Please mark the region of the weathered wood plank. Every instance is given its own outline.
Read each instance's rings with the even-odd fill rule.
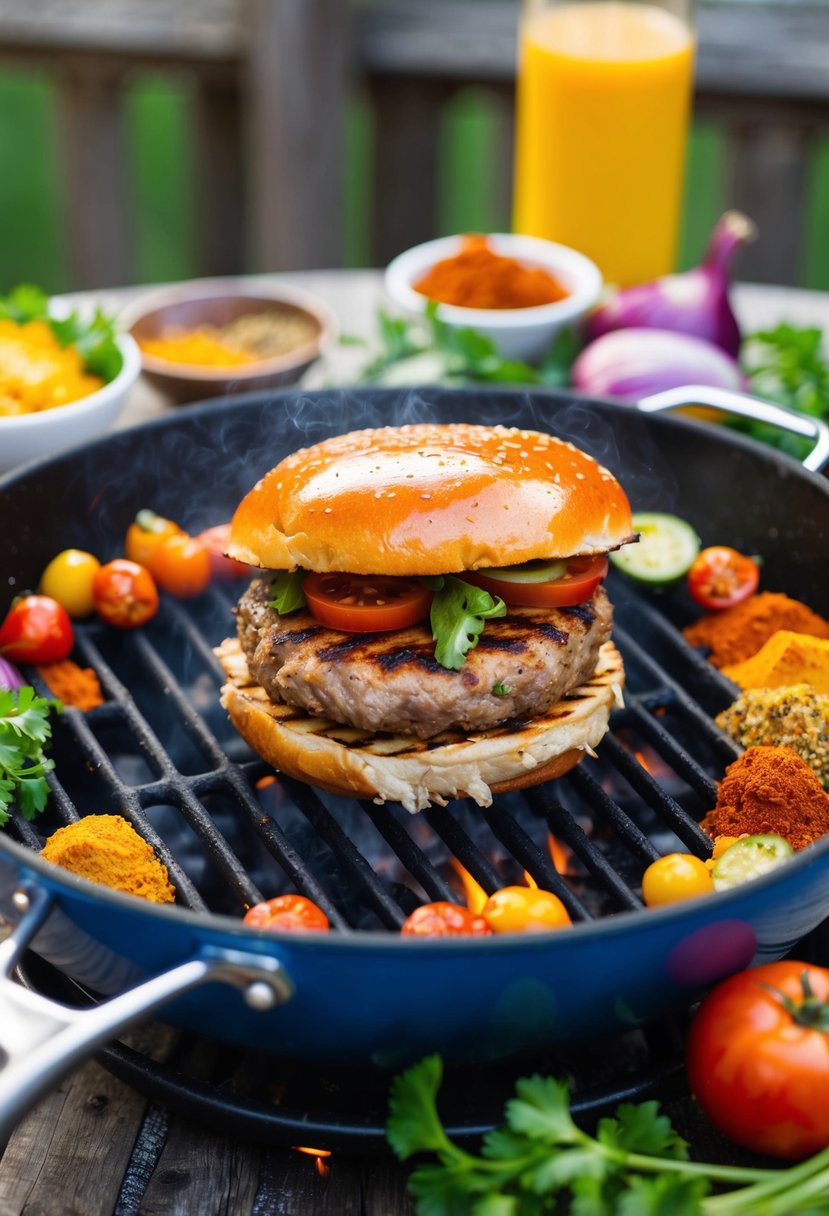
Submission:
[[[254,269],[289,270],[343,265],[343,190],[345,77],[348,40],[348,6],[340,0],[246,0],[245,21],[248,39],[243,83],[246,93],[245,119],[250,189],[251,258]]]
[[[247,213],[247,186],[242,145],[242,108],[238,80],[226,82],[198,80],[194,106],[194,184],[196,239],[196,258],[200,273],[210,275],[229,275],[242,272],[247,266],[244,225],[244,217]]]
[[[59,144],[64,192],[61,209],[66,227],[67,258],[72,282],[80,288],[123,284],[135,279],[134,248],[126,175],[123,99],[118,80],[107,73],[78,73],[64,61],[59,82],[58,112]]]

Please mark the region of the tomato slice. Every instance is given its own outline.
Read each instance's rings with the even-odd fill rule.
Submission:
[[[692,565],[688,577],[689,592],[695,601],[703,607],[712,611],[726,609],[742,602],[755,592],[759,584],[759,567],[754,560],[727,546],[714,546],[703,549]]]
[[[570,558],[567,562],[565,574],[557,578],[541,582],[515,582],[511,567],[510,577],[499,578],[497,570],[481,570],[463,573],[460,577],[503,599],[507,604],[535,607],[562,607],[578,605],[588,599],[606,576],[608,567],[606,555]]]
[[[303,581],[302,586],[310,611],[319,622],[329,627],[349,632],[382,632],[403,628],[420,620],[428,614],[432,598],[432,591],[417,579],[385,576],[364,576],[341,572],[309,573]]]

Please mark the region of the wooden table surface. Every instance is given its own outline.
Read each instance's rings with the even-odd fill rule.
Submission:
[[[406,1216],[414,1210],[405,1190],[406,1173],[389,1158],[356,1158],[338,1152],[323,1162],[292,1149],[263,1147],[233,1139],[169,1111],[136,1093],[92,1061],[78,1068],[38,1103],[12,1134],[0,1160],[0,1216],[119,1216],[169,1214],[279,1216]],[[383,301],[380,276],[374,271],[315,273],[260,277],[261,283],[287,281],[325,297],[338,316],[342,333],[372,340],[377,306]],[[754,328],[785,320],[829,328],[829,295],[739,284],[733,295],[738,314],[745,327]],[[364,349],[339,345],[307,375],[304,384],[310,387],[347,380],[368,357]],[[118,423],[119,428],[162,415],[172,407],[166,399],[140,381]],[[127,1041],[143,1051],[164,1050],[170,1032],[152,1024],[134,1031]],[[95,295],[106,308],[119,308],[141,293],[133,289]],[[700,1149],[691,1126],[692,1151]],[[682,1105],[671,1113],[683,1120]]]

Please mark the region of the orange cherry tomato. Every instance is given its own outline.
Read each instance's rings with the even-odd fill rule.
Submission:
[[[690,1088],[712,1123],[731,1140],[755,1152],[785,1159],[803,1158],[829,1146],[829,969],[791,960],[757,966],[727,978],[705,998],[691,1024],[686,1052],[686,1070]]]
[[[607,575],[608,562],[605,556],[572,558],[568,560],[566,572],[559,578],[544,582],[513,581],[498,577],[485,570],[464,573],[460,577],[481,587],[492,595],[501,597],[507,604],[536,607],[564,607],[577,605],[588,599]]]
[[[713,546],[702,550],[692,565],[688,575],[688,585],[691,596],[700,605],[710,611],[726,609],[742,602],[755,592],[759,584],[759,567],[755,561],[726,546]]]
[[[201,594],[210,583],[212,570],[210,552],[200,540],[185,533],[181,532],[165,537],[156,550],[153,560],[153,574],[158,584],[162,589],[179,598],[190,598]]]
[[[518,886],[507,886],[493,893],[482,908],[481,914],[494,933],[521,932],[540,932],[554,930],[570,926],[572,922],[565,905],[554,893],[538,888]]]
[[[421,937],[477,936],[491,935],[492,930],[483,917],[474,913],[467,908],[447,901],[438,901],[422,905],[415,909],[405,920],[401,928],[401,935]]]
[[[102,566],[96,571],[93,581],[93,596],[96,611],[104,621],[119,628],[127,629],[142,626],[154,616],[159,606],[158,592],[151,574],[141,565],[125,558],[118,558]]]
[[[364,576],[338,572],[308,574],[303,581],[302,586],[310,611],[319,622],[329,627],[349,632],[382,632],[403,628],[420,620],[428,614],[432,598],[432,591],[417,579],[385,576]]]
[[[253,928],[266,930],[312,932],[326,931],[330,928],[327,916],[313,901],[301,895],[295,894],[285,894],[259,903],[248,909],[243,918],[243,923]]]
[[[216,525],[201,532],[197,537],[209,551],[213,577],[223,581],[228,581],[238,578],[249,576],[251,572],[251,567],[244,563],[227,556],[225,552],[229,543],[231,526],[229,522],[224,524]]]
[[[165,539],[182,531],[176,523],[157,514],[149,509],[143,509],[138,512],[134,521],[128,528],[125,540],[125,556],[130,560],[145,567],[151,574],[155,575],[154,566],[155,556],[160,545]]]
[[[710,868],[695,855],[682,853],[671,853],[658,858],[647,867],[642,877],[642,893],[645,904],[650,907],[678,902],[712,893],[714,889]]]
[[[74,632],[69,616],[65,609],[57,600],[45,595],[24,595],[14,601],[0,628],[0,653],[6,658],[20,663],[43,664],[64,660],[70,654],[74,641]]]

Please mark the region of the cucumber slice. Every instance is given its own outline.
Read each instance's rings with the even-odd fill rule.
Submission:
[[[499,568],[482,568],[480,573],[490,578],[513,583],[533,584],[554,581],[560,578],[567,572],[567,561],[548,561],[537,559],[525,563]]]
[[[788,841],[775,834],[758,834],[739,839],[722,853],[712,869],[712,880],[715,891],[726,890],[757,877],[778,866],[795,854]]]
[[[671,586],[686,575],[700,551],[701,542],[692,527],[679,517],[664,513],[643,512],[632,515],[633,529],[641,534],[639,541],[609,554],[610,561],[631,579],[655,588]]]

